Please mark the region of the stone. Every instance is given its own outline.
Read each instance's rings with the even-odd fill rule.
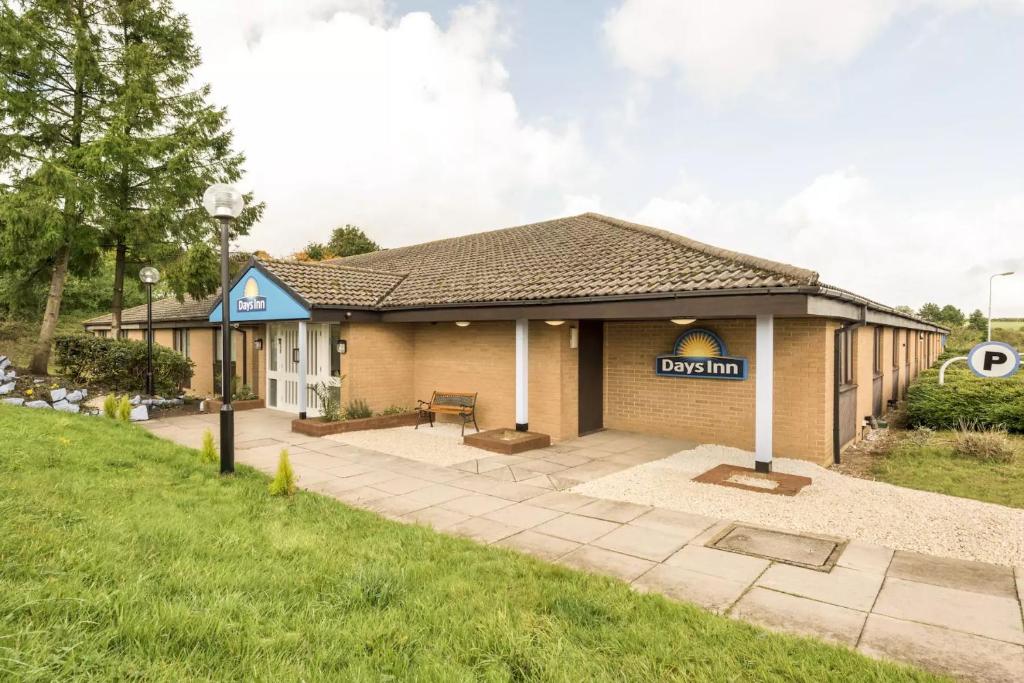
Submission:
[[[0,395],[5,395],[10,393],[14,390],[16,386],[14,382],[9,382],[0,386]]]
[[[843,567],[834,567],[830,573],[783,564],[774,564],[758,580],[756,585],[842,607],[866,612],[871,609],[882,585],[884,575],[880,573],[860,571]]]
[[[80,410],[80,406],[64,400],[54,403],[52,407],[56,410],[63,412],[77,414]]]
[[[29,408],[52,409],[51,405],[47,402],[43,400],[34,400],[34,401],[25,402],[24,406]]]
[[[50,391],[50,398],[52,402],[57,402],[65,399],[68,393],[65,388],[58,388]]]
[[[0,370],[4,370],[11,365],[11,361],[5,355],[0,358]]]
[[[18,397],[20,398],[8,398],[2,399],[2,403],[5,404],[19,406],[23,405],[26,399]]]
[[[145,406],[151,406],[155,403],[153,399],[142,399],[140,403]]]
[[[79,390],[83,398],[88,397],[89,393],[87,389],[84,388]]]
[[[653,529],[626,524],[612,531],[608,534],[592,542],[594,546],[656,562],[663,561],[682,547],[688,539],[686,536],[668,533]]]
[[[5,373],[4,377],[5,381],[10,381],[16,379],[18,373],[12,369]]]
[[[72,403],[78,403],[83,400],[85,396],[81,390],[76,390],[68,393],[66,396],[66,400]]]
[[[748,621],[773,629],[806,636],[816,637],[850,646],[856,645],[867,616],[864,612],[758,587],[755,587],[745,594],[730,611],[730,616]]]
[[[132,409],[129,417],[130,421],[145,421],[149,419],[148,408],[142,405],[138,405]]]
[[[140,395],[135,395],[134,397],[130,399],[130,404],[134,406],[139,406],[142,400]]]

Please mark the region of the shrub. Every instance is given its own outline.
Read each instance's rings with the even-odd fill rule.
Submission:
[[[923,372],[908,390],[906,406],[909,427],[925,426],[935,429],[955,429],[961,421],[982,427],[1003,427],[1011,432],[1024,432],[1024,372],[1005,379],[986,379],[975,376],[962,360],[947,367],[944,386],[938,385],[938,369],[931,369]],[[952,354],[943,354],[939,360],[944,361]]]
[[[343,377],[333,378],[331,382],[319,382],[312,387],[320,403],[320,411],[322,419],[326,421],[338,421],[342,419],[340,399],[340,387]]]
[[[269,491],[271,495],[276,496],[283,495],[290,496],[294,494],[297,488],[295,474],[290,462],[287,449],[283,449],[280,454],[278,467],[274,478],[269,486]]]
[[[211,431],[208,428],[204,433],[202,447],[200,451],[200,461],[204,463],[214,463],[218,462],[219,458],[218,454]]]
[[[961,422],[957,430],[953,446],[954,452],[960,456],[986,462],[1009,463],[1015,458],[1015,450],[1006,435],[1006,431],[997,427],[979,428],[975,425],[967,422]]]
[[[384,409],[380,414],[385,416],[390,415],[395,415],[404,413],[409,411],[405,408],[401,406],[393,405]]]
[[[349,404],[345,412],[345,419],[350,420],[367,418],[372,417],[373,413],[368,404],[364,399],[354,399]]]
[[[123,395],[117,405],[117,415],[118,419],[125,422],[129,421],[133,407],[127,395]]]
[[[118,397],[113,393],[109,393],[105,398],[103,404],[103,411],[106,417],[113,419],[117,419]]]
[[[233,389],[232,396],[232,400],[238,401],[251,400],[259,398],[248,384],[243,384],[240,378],[234,377],[232,384]]]
[[[103,338],[85,335],[66,335],[55,338],[56,363],[60,371],[74,382],[96,384],[121,391],[137,391],[144,385],[147,365],[147,343],[135,340]],[[194,365],[191,360],[167,347],[154,344],[153,352],[154,390],[160,394],[174,394],[192,377]]]
[[[919,426],[908,434],[908,440],[916,446],[926,446],[934,434],[934,430],[925,426]]]

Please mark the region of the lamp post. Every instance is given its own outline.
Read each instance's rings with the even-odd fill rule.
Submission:
[[[149,397],[154,396],[153,367],[152,359],[153,353],[152,297],[152,286],[160,281],[160,273],[155,267],[147,266],[141,269],[139,275],[140,279],[147,289],[147,357],[146,392]]]
[[[220,222],[221,252],[221,261],[222,319],[221,323],[222,349],[221,377],[222,381],[222,403],[220,411],[220,474],[234,473],[233,408],[231,404],[232,394],[230,307],[229,241],[231,221],[237,218],[244,207],[244,201],[241,193],[231,185],[223,184],[214,184],[207,189],[203,197],[203,204],[206,211]]]
[[[992,326],[991,322],[992,318],[992,296],[993,282],[996,277],[1014,275],[1013,271],[990,275],[989,297],[988,316],[987,341],[992,341]]]

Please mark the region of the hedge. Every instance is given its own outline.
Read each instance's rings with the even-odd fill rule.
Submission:
[[[941,356],[935,368],[924,371],[909,388],[906,402],[908,424],[912,427],[925,426],[935,429],[954,429],[961,420],[984,426],[1001,426],[1012,432],[1024,432],[1024,372],[1005,379],[985,379],[975,376],[967,366],[965,361],[957,361],[947,368],[944,386],[938,386],[938,365],[954,354],[946,353]]]
[[[105,338],[83,335],[68,335],[55,338],[56,363],[61,372],[73,381],[99,385],[117,391],[140,392],[144,389],[147,364],[147,342],[133,340]],[[157,394],[170,395],[177,393],[193,375],[193,362],[181,354],[161,345],[153,344],[154,389]]]

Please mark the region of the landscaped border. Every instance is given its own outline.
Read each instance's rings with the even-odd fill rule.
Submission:
[[[410,412],[387,415],[380,415],[367,418],[326,422],[320,419],[294,419],[291,424],[291,432],[317,437],[354,431],[392,428],[406,426],[412,426],[416,424],[417,414],[414,410]]]

